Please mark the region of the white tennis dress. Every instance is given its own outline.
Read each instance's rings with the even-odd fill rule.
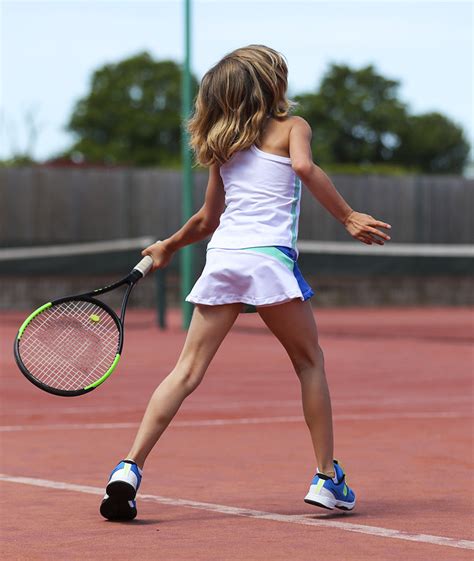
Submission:
[[[220,219],[220,223],[208,244],[205,267],[185,301],[197,304],[218,305],[238,302],[255,306],[265,306],[283,303],[295,298],[306,300],[314,294],[303,278],[296,263],[298,255],[296,247],[301,196],[301,181],[292,169],[290,158],[265,152],[253,145],[249,149],[238,152],[219,169],[224,184],[226,208]]]

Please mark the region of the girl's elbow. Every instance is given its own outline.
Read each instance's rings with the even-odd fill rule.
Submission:
[[[302,179],[309,177],[313,169],[314,165],[313,161],[305,160],[297,160],[292,162],[292,167],[295,173]]]
[[[219,225],[219,220],[216,221],[215,219],[211,218],[204,218],[200,224],[202,232],[207,235],[212,235]]]
[[[203,206],[194,216],[195,224],[200,233],[205,236],[210,235],[215,231],[219,224],[220,220],[220,216],[218,217],[211,213]]]

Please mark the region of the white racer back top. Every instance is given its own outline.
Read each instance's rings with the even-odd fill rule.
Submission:
[[[231,159],[220,167],[220,172],[224,186],[226,207],[220,219],[220,223],[208,244],[207,248],[238,249],[253,247],[280,245],[296,249],[301,196],[301,181],[292,169],[290,158],[266,152],[253,145],[248,149],[235,153]]]

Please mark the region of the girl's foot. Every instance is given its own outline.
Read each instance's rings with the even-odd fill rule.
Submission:
[[[334,460],[335,479],[321,473],[317,472],[311,483],[309,491],[304,500],[306,503],[325,508],[330,509],[338,508],[344,510],[352,510],[355,506],[356,501],[354,492],[347,486],[345,479],[345,475],[343,470],[336,460]]]
[[[142,471],[135,463],[130,460],[123,460],[114,469],[111,474],[106,489],[106,493],[100,506],[100,512],[103,517],[112,520],[131,520],[135,518],[137,514],[135,497],[141,482],[142,476]]]

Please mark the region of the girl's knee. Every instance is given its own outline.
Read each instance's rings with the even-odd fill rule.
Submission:
[[[184,389],[186,393],[186,395],[188,395],[195,391],[200,384],[202,380],[202,377],[198,378],[199,377],[194,377],[190,375],[189,377],[184,378],[181,382]]]
[[[188,366],[188,367],[175,368],[172,374],[174,379],[176,383],[180,385],[186,395],[188,395],[194,391],[198,387],[202,380],[204,376],[204,372],[200,369],[194,368]]]
[[[292,361],[295,371],[298,376],[302,375],[306,372],[311,371],[324,371],[324,354],[319,344],[314,347],[301,349],[292,356],[290,357]]]
[[[319,359],[319,360],[324,367],[324,354],[322,349],[320,345],[318,343],[317,347],[317,351]]]

